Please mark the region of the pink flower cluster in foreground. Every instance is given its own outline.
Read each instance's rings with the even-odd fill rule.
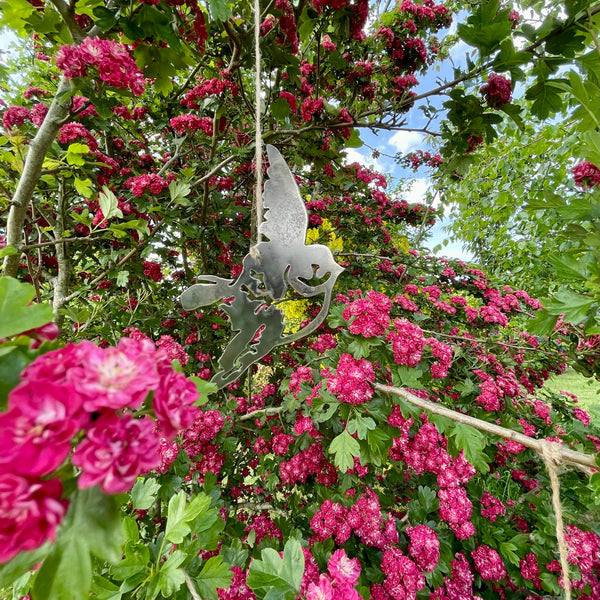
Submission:
[[[308,584],[306,596],[306,600],[332,600],[340,598],[344,598],[344,600],[361,600],[362,597],[354,587],[358,582],[361,571],[361,565],[357,558],[352,559],[348,557],[343,549],[338,549],[333,553],[328,562],[328,574],[320,574],[318,580]]]
[[[577,186],[584,188],[600,187],[600,168],[594,164],[588,161],[582,161],[575,166],[573,170],[574,181]]]
[[[90,67],[95,67],[101,80],[111,87],[129,89],[134,95],[139,96],[144,92],[146,81],[143,74],[129,53],[127,46],[109,39],[95,37],[85,39],[80,45],[62,46],[56,54],[56,65],[64,73],[66,78],[84,77],[90,74],[88,71]]]
[[[335,373],[329,373],[327,370],[323,372],[327,380],[327,387],[341,402],[345,402],[356,405],[368,402],[372,398],[374,393],[371,384],[374,380],[374,372],[373,365],[368,361],[364,359],[355,359],[351,354],[342,354]]]
[[[0,414],[0,562],[5,562],[20,552],[34,549],[48,539],[54,540],[57,526],[66,512],[67,501],[61,499],[62,487],[59,478],[47,479],[70,456],[73,438],[82,430],[84,435],[72,454],[72,463],[82,470],[77,483],[81,489],[97,485],[106,493],[118,493],[130,490],[138,475],[160,466],[160,436],[171,439],[192,424],[199,409],[192,405],[198,397],[195,385],[180,373],[173,371],[170,358],[165,350],[158,349],[150,339],[121,338],[116,347],[100,348],[88,341],[67,346],[40,356],[23,371],[20,384],[9,393],[7,413]],[[150,392],[154,392],[152,405],[159,427],[147,416],[136,418],[134,411],[141,408]]]

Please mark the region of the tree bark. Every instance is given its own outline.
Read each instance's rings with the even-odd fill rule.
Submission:
[[[21,176],[11,203],[7,224],[6,245],[11,245],[17,249],[17,254],[5,256],[2,275],[15,277],[20,259],[20,251],[23,244],[22,232],[27,210],[32,198],[41,174],[43,164],[47,153],[58,133],[60,128],[69,116],[70,100],[67,105],[63,103],[62,97],[71,87],[64,77],[60,83],[56,94],[44,121],[30,144]]]

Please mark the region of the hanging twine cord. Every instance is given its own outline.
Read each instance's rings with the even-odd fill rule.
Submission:
[[[261,117],[261,62],[260,39],[260,4],[259,0],[254,0],[254,34],[255,56],[255,177],[254,201],[256,224],[256,243],[260,242],[262,238],[259,228],[263,217],[262,190],[262,148]]]
[[[563,579],[563,584],[566,600],[571,600],[571,587],[569,574],[568,555],[568,551],[565,538],[560,497],[560,485],[558,477],[558,470],[562,464],[561,449],[561,445],[555,442],[549,442],[545,440],[541,440],[539,453],[545,464],[550,477],[552,493],[552,501],[556,522],[556,535],[558,546]]]

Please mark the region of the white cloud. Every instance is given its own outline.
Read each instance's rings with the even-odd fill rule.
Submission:
[[[417,149],[423,146],[425,137],[423,133],[412,131],[398,131],[392,135],[388,141],[388,144],[393,147],[396,151],[404,154],[412,150]]]
[[[401,190],[403,199],[410,203],[426,203],[427,200],[426,195],[430,185],[430,181],[425,178],[420,178],[418,179],[414,179],[407,190]]]
[[[367,155],[353,148],[347,148],[345,151],[346,158],[344,162],[348,165],[356,162],[370,169],[383,174],[389,171],[378,159],[373,159],[372,155],[369,150]]]

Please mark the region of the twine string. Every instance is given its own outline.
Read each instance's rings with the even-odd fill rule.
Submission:
[[[261,127],[261,61],[260,38],[260,4],[259,0],[254,0],[254,34],[255,56],[255,178],[254,200],[256,223],[256,243],[260,242],[262,238],[260,231],[260,227],[263,217],[262,190],[262,147],[263,145]]]
[[[565,536],[560,497],[560,485],[558,477],[558,470],[562,464],[562,460],[560,451],[561,447],[559,443],[540,440],[541,450],[540,454],[547,468],[550,478],[552,493],[552,501],[556,522],[556,535],[558,546],[563,579],[563,586],[566,600],[571,600],[571,587],[569,575],[568,552]]]

